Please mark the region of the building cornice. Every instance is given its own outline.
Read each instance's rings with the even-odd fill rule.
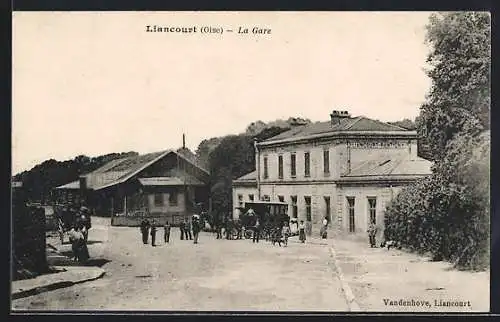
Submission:
[[[337,139],[358,139],[362,138],[377,139],[383,138],[384,139],[418,139],[417,131],[340,131],[342,132],[323,133],[305,136],[297,138],[290,138],[278,140],[272,140],[272,138],[267,141],[257,143],[258,147],[284,146],[288,145],[299,144],[307,142],[322,142]]]
[[[401,175],[397,176],[376,176],[342,177],[338,179],[318,180],[295,180],[265,181],[261,181],[261,186],[272,185],[321,185],[332,184],[339,185],[366,184],[377,183],[375,184],[396,183],[400,184],[411,183],[422,178],[424,178],[428,175]],[[233,181],[233,186],[252,186],[257,187],[257,180],[253,181]]]

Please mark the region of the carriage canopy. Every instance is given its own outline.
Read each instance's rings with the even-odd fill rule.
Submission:
[[[253,226],[258,218],[261,224],[270,223],[278,225],[282,225],[290,219],[288,215],[288,204],[283,202],[276,202],[258,201],[253,202],[245,202],[244,207],[240,207],[240,220],[244,226]]]

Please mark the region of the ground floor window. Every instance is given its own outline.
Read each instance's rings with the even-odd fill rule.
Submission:
[[[156,193],[154,196],[154,205],[157,206],[163,206],[164,202],[163,195],[162,193]]]
[[[304,197],[306,208],[306,221],[312,221],[311,206],[311,198],[310,196],[306,196]]]
[[[331,204],[329,195],[324,197],[325,205],[325,218],[327,219],[328,223],[331,223]]]
[[[355,198],[353,197],[347,197],[348,205],[349,226],[349,232],[355,232]]]
[[[368,198],[369,214],[369,223],[372,223],[376,224],[376,198],[374,197],[370,197]]]
[[[177,206],[178,204],[178,193],[176,192],[171,192],[169,195],[169,205],[173,206]]]
[[[292,212],[292,218],[298,218],[298,211],[297,200],[297,196],[291,196]]]

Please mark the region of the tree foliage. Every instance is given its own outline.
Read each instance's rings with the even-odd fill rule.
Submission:
[[[88,157],[84,155],[79,155],[72,160],[58,161],[51,159],[37,165],[29,171],[24,171],[14,176],[12,181],[22,181],[27,200],[44,202],[49,201],[50,191],[54,188],[61,185],[77,180],[80,175],[93,171],[107,163],[115,159],[137,155],[137,152],[126,152],[124,153],[113,153],[95,157]]]
[[[489,125],[490,98],[489,93],[489,51],[490,43],[489,14],[464,12],[460,13],[448,13],[430,16],[427,38],[432,47],[428,60],[434,68],[428,72],[433,82],[426,102],[422,105],[420,117],[416,121],[419,132],[425,136],[427,146],[435,162],[430,176],[403,189],[386,209],[386,238],[400,241],[404,247],[421,252],[429,252],[437,260],[452,260],[458,267],[472,269],[485,269],[489,264],[489,232],[490,202],[489,198],[490,140]]]
[[[428,145],[434,160],[441,158],[446,152],[447,143],[458,133],[465,132],[475,135],[490,127],[490,80],[491,42],[490,17],[489,13],[473,12],[455,12],[431,15],[427,30],[427,41],[432,48],[427,60],[431,67],[428,74],[432,81],[431,89],[426,101],[421,108],[419,124],[419,131],[425,138],[425,144]]]

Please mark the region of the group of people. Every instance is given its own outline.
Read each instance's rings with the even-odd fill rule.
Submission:
[[[199,232],[201,231],[201,221],[199,215],[196,214],[192,216],[191,220],[185,219],[181,222],[179,226],[180,230],[180,240],[193,240],[194,244],[198,243]],[[158,227],[157,223],[153,218],[151,222],[146,218],[140,223],[140,229],[143,243],[148,244],[149,235],[151,238],[151,245],[156,248],[156,235]],[[164,243],[167,244],[170,242],[171,224],[167,221],[163,226],[164,230]]]
[[[90,210],[83,206],[77,213],[74,222],[73,226],[68,233],[70,242],[72,246],[73,259],[82,262],[86,262],[90,257],[87,245],[88,237],[88,232],[91,227]]]

